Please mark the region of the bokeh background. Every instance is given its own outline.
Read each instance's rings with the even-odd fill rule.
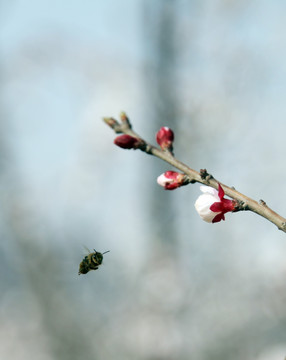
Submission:
[[[285,1],[249,0],[82,0],[5,0],[1,0],[1,52],[0,221],[1,225],[0,262],[1,281],[0,304],[0,358],[12,360],[96,359],[137,360],[283,360],[286,355],[286,237],[269,222],[251,213],[227,214],[225,222],[212,225],[203,222],[195,211],[194,203],[200,192],[198,184],[167,192],[156,184],[156,177],[171,167],[138,151],[123,151],[113,145],[114,134],[102,121],[103,116],[117,116],[123,109],[130,116],[135,130],[154,144],[156,131],[162,126],[170,126],[176,133],[175,155],[196,170],[205,168],[218,179],[257,200],[262,199],[277,212],[285,216],[286,90],[286,5]],[[77,276],[78,266],[86,252],[83,246],[100,251],[109,250],[99,271]]]

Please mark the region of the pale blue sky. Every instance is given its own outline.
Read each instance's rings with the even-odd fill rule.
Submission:
[[[101,84],[97,79],[98,73],[110,79],[110,68],[115,68],[114,72],[121,70],[118,62],[129,66],[139,57],[140,45],[139,40],[140,21],[139,1],[82,1],[16,1],[6,4],[4,20],[1,25],[2,62],[7,73],[4,79],[9,81],[5,89],[4,98],[11,109],[12,128],[17,139],[16,145],[22,146],[20,153],[20,166],[33,167],[31,155],[35,166],[42,166],[41,172],[50,171],[46,166],[50,159],[55,167],[63,156],[68,157],[78,139],[81,123],[80,118],[94,91],[98,94],[107,82],[101,77]],[[88,82],[88,71],[97,75]],[[85,76],[83,68],[86,64],[90,67]],[[36,168],[31,169],[34,177]]]
[[[7,50],[20,46],[24,42],[28,42],[50,33],[54,34],[61,33],[80,39],[84,42],[90,42],[99,43],[102,47],[104,43],[109,44],[108,49],[127,51],[128,56],[134,55],[140,48],[138,41],[138,32],[140,27],[141,15],[140,7],[141,1],[124,0],[119,2],[112,0],[103,1],[97,0],[93,1],[89,0],[81,1],[56,1],[17,0],[8,2],[3,6],[4,10],[1,21],[2,33],[2,43]]]

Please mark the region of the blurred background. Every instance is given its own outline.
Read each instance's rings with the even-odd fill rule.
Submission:
[[[225,0],[107,0],[103,1],[1,0],[1,45],[0,222],[1,241],[0,246],[1,287],[0,298],[0,358],[12,360],[94,359],[141,360],[283,360],[286,355],[286,237],[269,222],[251,213],[226,214],[226,221],[214,225],[203,222],[194,209],[194,203],[200,192],[198,184],[167,192],[156,184],[156,177],[171,167],[138,151],[124,151],[113,145],[114,133],[101,121],[104,116],[117,117],[122,109],[128,113],[135,131],[154,144],[156,131],[162,126],[170,126],[175,132],[175,156],[196,170],[205,168],[218,179],[257,200],[262,199],[282,216],[286,214],[285,160],[286,72],[286,5],[285,1]],[[110,250],[98,271],[78,276],[78,267],[86,252],[83,246],[100,251]]]

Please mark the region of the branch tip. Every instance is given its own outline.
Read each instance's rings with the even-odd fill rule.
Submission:
[[[131,129],[132,127],[132,126],[129,119],[127,115],[123,110],[120,114],[120,118],[122,123],[127,127],[125,128]]]

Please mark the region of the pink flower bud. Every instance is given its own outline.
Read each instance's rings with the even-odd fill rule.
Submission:
[[[139,139],[126,134],[118,136],[114,139],[114,144],[122,148],[127,149],[136,149],[140,146],[142,142]]]
[[[184,174],[172,171],[168,171],[163,174],[160,175],[157,179],[157,183],[161,186],[165,188],[167,190],[173,190],[181,186],[186,184],[185,180],[185,176]]]
[[[215,223],[225,219],[224,214],[231,211],[235,211],[235,205],[234,201],[224,198],[224,191],[219,183],[218,185],[218,191],[211,187],[205,186],[201,186],[200,189],[203,193],[203,194],[199,196],[195,203],[195,207],[198,213],[203,220],[207,222]]]
[[[167,150],[172,151],[172,149],[174,138],[174,134],[172,130],[170,128],[166,127],[161,127],[159,131],[157,132],[156,136],[156,140],[162,150]]]

